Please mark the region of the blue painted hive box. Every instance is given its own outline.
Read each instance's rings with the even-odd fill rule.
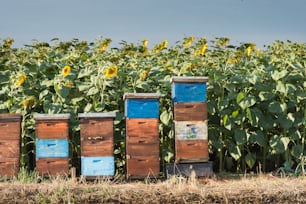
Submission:
[[[174,103],[196,102],[205,102],[207,101],[206,94],[207,96],[207,91],[206,82],[208,81],[208,77],[173,77],[171,78],[172,88],[172,99]]]
[[[125,101],[125,117],[128,118],[159,118],[159,102],[160,94],[150,93],[128,93],[124,94],[123,98]]]

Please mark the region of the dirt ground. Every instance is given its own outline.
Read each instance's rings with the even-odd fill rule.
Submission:
[[[99,203],[283,203],[306,203],[306,177],[284,178],[277,177],[270,175],[261,175],[261,176],[233,178],[219,178],[215,177],[202,179],[175,177],[163,181],[157,180],[133,181],[128,182],[115,180],[101,180],[93,182],[79,181],[56,179],[49,180],[38,183],[22,183],[19,181],[12,181],[0,182],[0,203]]]

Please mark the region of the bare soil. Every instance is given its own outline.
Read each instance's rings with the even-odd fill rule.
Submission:
[[[99,180],[94,182],[78,181],[58,179],[45,180],[39,183],[22,183],[19,181],[9,181],[0,183],[0,203],[99,203],[196,203],[293,203],[306,203],[306,177],[282,178],[269,175],[261,175],[261,176],[233,178],[219,178],[215,177],[202,179],[174,177],[164,181],[156,180],[134,181]]]

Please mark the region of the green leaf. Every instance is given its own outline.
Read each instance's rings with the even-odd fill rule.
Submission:
[[[86,95],[89,96],[97,94],[99,91],[100,90],[95,87],[91,87],[88,91]]]
[[[239,110],[236,110],[232,112],[232,117],[235,118],[239,115]]]
[[[285,84],[284,85],[281,81],[277,81],[276,90],[281,93],[282,93],[286,96],[288,94],[287,91]]]
[[[252,133],[250,136],[249,140],[251,144],[257,143],[259,145],[263,147],[266,146],[265,139],[265,137],[262,131],[258,130],[257,131]]]
[[[244,110],[252,106],[256,103],[256,98],[252,96],[247,96],[249,97],[246,97],[240,100],[240,102],[238,103],[240,107]]]
[[[275,135],[271,137],[269,142],[270,146],[274,151],[276,154],[280,154],[284,152],[287,148],[290,141],[291,140],[287,137],[281,137],[277,135]]]
[[[160,118],[161,122],[166,125],[169,125],[169,122],[171,118],[172,113],[170,113],[166,110],[165,110],[161,113]]]
[[[275,95],[273,93],[267,92],[260,92],[259,95],[260,100],[263,101],[272,100],[273,99]]]
[[[246,143],[248,138],[247,139],[247,134],[245,130],[236,129],[234,132],[234,136],[235,140],[237,143],[238,144],[244,144]]]
[[[241,92],[237,95],[236,102],[239,104],[241,100],[245,98],[245,97],[244,93]]]
[[[47,94],[48,96],[49,90],[48,89],[44,89],[46,90],[41,91],[39,95],[39,100],[42,100]]]
[[[245,157],[245,160],[249,168],[252,169],[256,161],[256,155],[252,153],[248,153]]]
[[[282,78],[286,76],[288,72],[287,70],[283,70],[279,72],[280,71],[275,70],[271,75],[272,79],[276,81],[277,81]]]
[[[298,145],[293,146],[291,153],[295,158],[299,159],[303,154],[303,146],[300,144],[296,144]]]
[[[86,113],[91,111],[93,105],[89,103],[88,102],[84,109],[85,114]]]
[[[287,105],[285,104],[281,104],[281,103],[277,101],[274,101],[270,103],[268,107],[269,111],[273,113],[282,113],[286,111],[287,107]]]
[[[241,152],[238,146],[232,144],[230,145],[229,145],[228,149],[231,156],[232,157],[237,161],[238,160],[241,158]]]

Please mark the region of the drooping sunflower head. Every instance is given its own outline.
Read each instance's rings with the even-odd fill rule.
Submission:
[[[62,73],[64,77],[65,77],[70,74],[71,70],[71,67],[67,65],[63,68],[63,69]]]
[[[186,48],[188,48],[194,40],[196,38],[193,36],[191,37],[190,37],[186,40],[185,47]]]
[[[35,106],[36,104],[36,98],[33,96],[31,96],[27,98],[23,101],[22,102],[23,107],[26,108],[31,108]]]
[[[22,86],[22,85],[25,81],[27,77],[24,73],[19,77],[19,78],[17,82],[17,86],[20,86],[18,87]]]
[[[108,78],[112,78],[116,76],[118,71],[118,67],[115,65],[108,67],[105,72],[105,76]]]

